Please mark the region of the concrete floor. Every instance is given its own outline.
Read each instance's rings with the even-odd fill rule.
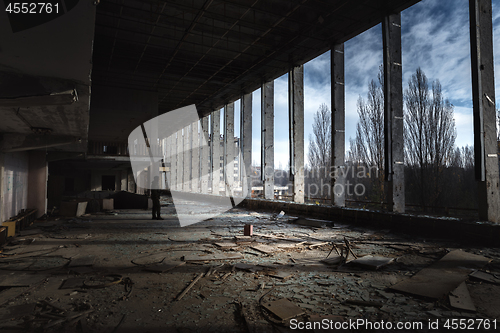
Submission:
[[[410,277],[456,248],[492,259],[483,269],[500,276],[500,248],[469,248],[462,244],[432,239],[413,238],[408,235],[394,234],[389,230],[372,230],[346,225],[337,220],[322,227],[298,226],[288,214],[275,220],[272,213],[247,211],[238,207],[215,218],[183,228],[179,227],[170,201],[164,198],[162,206],[163,221],[151,220],[149,210],[121,210],[76,218],[58,218],[36,223],[23,233],[33,233],[14,238],[0,255],[0,332],[278,332],[297,331],[298,322],[327,319],[350,321],[364,319],[374,324],[423,323],[423,328],[414,331],[434,331],[427,326],[437,320],[441,329],[448,319],[465,319],[470,322],[480,318],[491,320],[490,332],[494,321],[500,329],[500,285],[470,278],[465,282],[477,311],[464,311],[451,307],[447,296],[436,300],[396,292],[389,287]],[[357,256],[372,255],[394,258],[393,262],[375,271],[349,262],[341,266],[324,264],[318,261],[327,257],[334,243],[341,247],[346,238]],[[305,314],[297,317],[298,321],[281,324],[279,318],[261,308],[259,301],[264,305],[282,299]],[[252,224],[256,235],[248,239],[243,236],[244,224]],[[177,299],[189,284],[201,273],[205,273],[181,299]],[[212,255],[233,255],[240,259],[206,260]],[[266,245],[271,253],[267,254],[251,248]],[[385,327],[376,332],[408,331]],[[193,204],[193,214],[203,214],[203,209]],[[368,326],[352,327],[350,331],[365,330]],[[159,263],[163,263],[161,274],[154,271]]]

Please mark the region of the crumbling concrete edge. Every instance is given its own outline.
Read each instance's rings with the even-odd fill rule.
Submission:
[[[382,229],[390,229],[394,231],[402,232],[417,236],[449,239],[475,243],[487,246],[500,246],[500,225],[489,222],[483,222],[473,221],[456,218],[427,216],[374,211],[360,209],[310,204],[300,204],[291,202],[250,198],[246,198],[239,206],[254,210],[267,210],[278,211],[282,210],[289,215],[297,215],[330,220]]]

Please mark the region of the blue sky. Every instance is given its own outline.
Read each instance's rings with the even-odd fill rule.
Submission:
[[[449,99],[455,108],[455,119],[457,131],[456,147],[473,144],[472,117],[472,106],[468,0],[424,0],[402,12],[403,89],[407,88],[408,80],[418,67],[422,68],[430,82],[438,78],[442,86],[444,97]],[[355,129],[358,119],[356,105],[359,95],[366,99],[369,81],[376,79],[383,56],[381,26],[378,25],[345,43],[346,130],[346,152],[349,148],[349,138],[355,136]],[[313,116],[322,102],[330,106],[330,51],[304,64],[305,134],[306,163],[309,140],[309,136],[312,132]],[[275,81],[275,165],[286,167],[288,160],[288,76],[284,75]],[[493,14],[496,96],[500,95],[500,1],[493,0]],[[253,144],[252,159],[255,164],[260,165],[260,89],[253,93]],[[235,133],[239,136],[239,100],[235,105],[236,119]]]

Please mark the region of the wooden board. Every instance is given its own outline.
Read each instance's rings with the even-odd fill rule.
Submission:
[[[353,260],[349,263],[354,264],[375,270],[390,263],[395,259],[393,258],[389,258],[378,256],[374,256],[368,255],[366,256]]]
[[[278,317],[283,320],[287,320],[304,314],[304,311],[298,306],[288,300],[288,299],[284,298],[276,301],[267,302],[263,302],[262,306],[274,314]]]
[[[215,245],[222,248],[228,248],[235,247],[239,246],[235,243],[229,242],[217,242],[213,244]]]
[[[470,311],[476,311],[476,308],[472,300],[469,292],[465,282],[462,282],[456,289],[451,292],[449,296],[450,304],[453,308]]]
[[[293,276],[293,273],[286,272],[282,271],[278,271],[276,272],[271,272],[267,273],[267,275],[273,277],[278,278],[284,280]]]
[[[199,255],[195,254],[189,255],[184,256],[184,261],[188,262],[189,261],[203,261],[224,260],[242,259],[245,257],[240,253],[223,253],[219,254],[215,254]]]
[[[272,247],[267,245],[259,244],[261,245],[256,245],[249,247],[257,251],[261,252],[265,254],[271,254],[277,251],[278,250],[274,247]]]
[[[473,269],[479,269],[492,260],[481,256],[468,253],[461,250],[456,250],[447,254],[440,260],[429,267],[423,269],[412,277],[402,281],[391,287],[391,289],[402,292],[431,298],[436,299],[440,299],[444,297],[450,292],[456,289],[461,283],[465,281],[467,277]]]

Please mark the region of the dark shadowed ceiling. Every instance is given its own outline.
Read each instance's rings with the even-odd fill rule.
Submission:
[[[138,0],[104,0],[97,7],[93,60],[92,84],[137,89],[158,92],[159,114],[187,105],[196,104],[200,114],[206,114],[258,88],[263,81],[277,78],[287,72],[292,66],[302,64],[328,50],[333,43],[343,42],[379,23],[385,15],[403,10],[420,0],[240,0],[174,0],[170,1]]]

